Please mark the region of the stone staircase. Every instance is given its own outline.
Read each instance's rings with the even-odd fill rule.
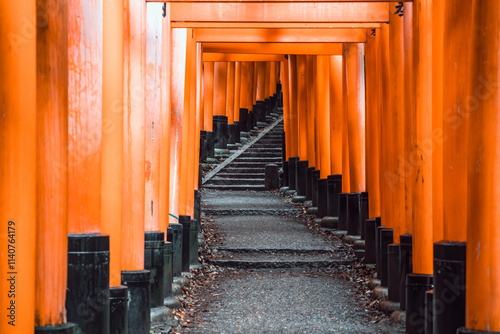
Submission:
[[[281,120],[273,125],[262,137],[249,146],[244,148],[239,152],[237,157],[224,167],[206,182],[203,187],[207,189],[226,190],[265,190],[265,168],[266,164],[276,164],[280,169],[282,161],[282,143],[283,121]]]

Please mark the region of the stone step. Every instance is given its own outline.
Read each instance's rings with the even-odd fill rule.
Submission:
[[[233,168],[259,168],[262,170],[266,169],[265,168],[265,165],[269,163],[273,163],[281,167],[281,163],[277,163],[272,161],[270,162],[247,162],[233,161],[229,166]]]
[[[236,159],[246,158],[250,158],[263,159],[261,160],[267,159],[274,160],[278,159],[282,159],[282,158],[281,154],[277,154],[274,152],[267,152],[269,153],[261,152],[247,152],[247,151],[243,153]]]
[[[252,162],[271,163],[281,163],[282,159],[282,157],[278,156],[279,157],[273,156],[241,156],[237,158],[236,158],[233,163],[236,162]]]
[[[263,173],[239,173],[229,172],[225,172],[225,170],[220,171],[222,172],[217,173],[217,177],[232,178],[236,179],[255,178],[259,178],[263,179],[265,178],[265,174],[262,170],[261,172]]]
[[[230,185],[234,184],[235,185],[264,185],[264,183],[265,179],[263,178],[228,178],[215,176],[207,182],[212,185]]]
[[[233,184],[229,185],[222,185],[204,184],[203,187],[207,189],[222,190],[245,190],[262,191],[266,190],[264,184],[260,185],[237,185]]]
[[[264,168],[258,167],[249,168],[237,167],[231,167],[231,165],[227,166],[229,167],[224,168],[221,172],[229,173],[244,174],[255,174],[262,173],[266,170]]]

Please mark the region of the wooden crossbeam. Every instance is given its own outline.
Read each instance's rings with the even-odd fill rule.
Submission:
[[[172,28],[210,28],[229,29],[252,28],[267,28],[280,29],[293,28],[291,29],[305,28],[309,29],[326,28],[332,29],[339,28],[366,28],[371,29],[380,28],[380,23],[364,22],[343,22],[339,23],[331,22],[192,22],[188,21],[188,22],[183,21],[181,22],[172,22]]]
[[[285,60],[284,55],[275,54],[277,55],[267,54],[250,54],[228,53],[203,53],[203,61],[212,61],[225,62],[232,61],[230,62],[241,61],[281,61]]]
[[[203,48],[204,52],[213,53],[228,53],[251,54],[295,54],[328,55],[342,55],[342,43],[204,43]]]
[[[219,29],[201,28],[196,30],[196,38],[197,42],[205,43],[228,42],[276,43],[283,42],[320,43],[364,42],[366,41],[366,29]]]
[[[280,22],[284,23],[299,22],[326,22],[330,23],[363,22],[389,22],[389,6],[388,2],[350,3],[335,3],[319,2],[313,3],[305,2],[283,3],[279,2],[269,3],[242,2],[238,3],[229,3],[223,2],[211,3],[201,2],[195,3],[184,2],[180,3],[171,3],[170,8],[170,21],[175,22]]]

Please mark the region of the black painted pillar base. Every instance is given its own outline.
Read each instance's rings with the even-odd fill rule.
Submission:
[[[213,118],[213,123],[214,143],[214,147],[216,148],[223,149],[227,149],[228,137],[229,137],[228,132],[228,118],[225,116],[218,115],[214,115]]]
[[[290,157],[288,167],[289,165],[288,172],[289,180],[288,185],[290,190],[296,190],[296,165],[299,160],[299,157]]]
[[[282,186],[284,187],[288,187],[289,185],[289,163],[288,161],[284,161],[283,164],[283,168],[282,166],[283,171],[282,178]]]
[[[164,233],[159,231],[145,231],[144,267],[144,269],[150,271],[151,281],[151,308],[156,307],[163,306],[164,284]]]
[[[393,229],[387,228],[380,230],[380,248],[379,252],[380,256],[380,275],[381,285],[384,287],[388,287],[388,245],[393,243]]]
[[[193,212],[194,220],[195,218],[198,222],[200,221],[201,213],[201,193],[197,190],[195,190],[194,193],[194,214]],[[199,184],[201,185],[201,181]],[[198,174],[201,175],[201,173]]]
[[[182,272],[189,272],[190,268],[190,251],[191,247],[190,242],[191,217],[186,215],[180,215],[179,218],[179,223],[181,224],[182,228]]]
[[[307,175],[308,161],[297,161],[296,166],[296,178],[295,185],[296,183],[297,196],[299,196],[304,197],[302,201],[306,199],[306,187]]]
[[[93,333],[109,333],[110,323],[109,294],[109,261],[110,257],[109,246],[109,236],[98,233],[77,233],[73,234],[68,234],[68,265],[66,299],[67,321],[75,324],[74,332]]]
[[[425,293],[433,288],[433,279],[432,275],[422,274],[408,274],[406,278],[406,332],[409,334],[421,334],[425,332]]]
[[[286,135],[284,131],[281,132],[281,137],[282,155],[282,162],[285,162],[286,160]]]
[[[365,223],[365,264],[376,264],[376,233],[377,223],[376,219],[367,219]]]
[[[400,302],[399,288],[400,278],[400,244],[389,244],[387,249],[388,257],[388,300],[395,302]]]
[[[66,324],[52,325],[37,327],[35,327],[35,334],[66,334],[73,334],[74,330],[75,324],[71,323],[64,323]],[[113,333],[115,332],[110,332]]]
[[[150,270],[140,270],[138,271],[122,271],[121,276],[122,285],[126,285],[128,288],[129,310],[128,315],[128,330],[129,334],[145,334],[149,333],[151,325],[150,312],[151,314],[151,298],[150,275]]]
[[[172,242],[172,271],[174,277],[180,277],[182,270],[182,253],[183,245],[182,230],[183,228],[181,224],[177,223],[170,223],[167,229],[167,241]]]
[[[375,238],[376,251],[375,255],[376,259],[376,264],[377,278],[380,279],[382,275],[381,270],[381,231],[386,228],[385,227],[385,226],[378,225],[379,221],[376,219],[377,223]],[[405,282],[405,287],[406,285],[406,280]]]
[[[190,246],[189,259],[190,267],[195,267],[199,266],[198,255],[198,241],[199,221],[195,219],[191,219],[190,222]]]
[[[308,167],[306,173],[306,200],[310,200],[312,201],[313,196],[312,191],[313,193],[313,171],[316,169],[313,167]]]
[[[205,147],[207,159],[209,158],[214,159],[215,155],[214,151],[215,145],[214,133],[212,132],[207,131],[206,134],[206,140]]]
[[[173,270],[172,272],[172,243],[168,241],[164,243],[164,294],[164,298],[172,297]]]
[[[278,166],[275,164],[266,164],[265,167],[265,188],[268,190],[273,190],[278,188],[279,175],[278,174]]]
[[[241,143],[241,129],[240,122],[238,121],[234,121],[235,131],[235,143]]]
[[[365,225],[369,215],[369,209],[368,192],[361,192],[360,199],[360,232],[361,240],[365,240]]]
[[[339,213],[338,204],[339,206],[339,195],[342,190],[342,174],[337,174],[335,175],[329,175],[327,178],[328,182],[327,183],[327,216],[332,217],[338,217]]]
[[[339,218],[338,229],[342,231],[347,231],[348,223],[348,193],[340,193],[339,196],[339,206],[338,204],[339,210]]]
[[[425,321],[425,334],[433,334],[433,290],[429,290],[425,292],[425,317],[424,315]]]
[[[201,163],[205,163],[207,158],[207,151],[206,147],[207,147],[206,143],[207,139],[206,138],[207,132],[202,130],[200,132],[200,149],[199,154],[200,154],[199,158],[199,162]]]
[[[227,144],[236,144],[237,136],[237,129],[235,125],[236,124],[229,124],[227,125],[228,129],[228,137]]]
[[[328,179],[319,179],[318,182],[318,202],[317,207],[318,209],[316,215],[317,218],[322,218],[326,216],[327,214],[327,189]]]
[[[320,171],[318,170],[314,170],[312,173],[312,201],[313,207],[317,207],[318,205],[318,184],[320,177]]]
[[[347,235],[360,235],[360,224],[361,226],[360,219],[360,201],[361,193],[349,193],[347,197],[347,209],[348,213],[347,228]]]
[[[240,131],[242,132],[246,132],[249,130],[248,125],[248,109],[244,108],[240,108],[239,113]]]
[[[412,255],[412,234],[404,234],[400,236],[400,281],[399,285],[400,293],[400,301],[401,309],[404,310],[406,309],[406,296],[405,292],[406,280],[406,275],[412,273],[413,269],[412,262],[413,262]]]
[[[465,311],[466,247],[466,242],[441,241],[434,243],[434,288],[433,317],[433,324],[434,332],[441,334],[456,333],[457,329],[465,325]]]
[[[124,334],[128,333],[128,288],[123,285],[114,287],[110,287],[110,334]]]

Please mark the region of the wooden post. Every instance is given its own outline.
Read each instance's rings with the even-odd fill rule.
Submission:
[[[304,57],[306,62],[305,75],[305,90],[306,92],[303,101],[298,101],[298,107],[301,108],[303,102],[303,106],[305,115],[302,119],[299,108],[299,141],[301,137],[302,125],[305,129],[304,134],[306,138],[306,145],[307,159],[300,159],[309,161],[308,167],[316,167],[316,169],[320,169],[319,159],[320,155],[318,154],[319,147],[318,143],[320,138],[316,135],[317,131],[317,120],[316,97],[315,91],[316,89],[314,63],[315,56],[309,55],[305,56],[299,56],[297,58]]]
[[[170,54],[172,55],[171,64],[171,74],[170,78],[171,86],[171,135],[170,150],[172,158],[170,160],[170,222],[174,223],[178,222],[180,202],[180,184],[181,152],[183,136],[183,123],[185,104],[184,98],[186,67],[186,41],[187,37],[185,29],[172,29],[172,38]]]
[[[412,24],[413,14],[413,4],[408,2],[404,4],[403,28],[404,32],[404,98],[404,166],[405,198],[405,230],[401,234],[407,233],[411,234],[413,230],[413,215],[413,203],[412,199],[413,193],[412,189],[413,185],[413,180],[416,176],[417,168],[411,159],[413,150],[415,146],[415,98],[413,54],[413,28]]]
[[[290,100],[289,97],[290,93],[289,82],[289,74],[288,76],[289,68],[288,59],[284,60],[286,61],[281,62],[281,72],[283,75],[283,115],[284,121],[285,143],[285,148],[286,160],[288,161],[291,156],[291,152],[292,148],[291,147],[292,144],[291,133],[290,104]]]
[[[234,96],[234,104],[233,108],[234,116],[234,121],[238,121],[239,123],[239,110],[241,106],[241,80],[242,66],[242,62],[236,62],[235,65],[235,82],[234,87],[235,85]]]
[[[317,56],[316,77],[316,107],[318,115],[317,123],[319,130],[317,135],[320,139],[320,178],[327,178],[331,173],[330,144],[330,109],[329,71],[330,61],[329,56]]]
[[[130,0],[125,2],[125,10],[124,59],[124,131],[123,137],[124,143],[123,178],[124,188],[123,197],[122,252],[122,271],[144,270],[144,235],[145,171],[145,81],[146,77],[145,66],[146,56],[145,52],[146,41],[145,30],[146,26],[145,17],[145,3]]]
[[[160,156],[162,140],[161,108],[162,100],[162,84],[161,69],[164,64],[162,64],[162,31],[163,33],[161,10],[163,5],[159,3],[157,4],[148,4],[147,17],[146,46],[146,68],[145,115],[146,119],[145,126],[145,195],[144,225],[146,231],[157,231],[166,232],[166,226],[160,226],[159,216],[160,170]]]
[[[213,117],[214,95],[214,62],[204,62],[203,71],[204,71],[204,75],[203,79],[204,85],[203,84],[204,94],[204,129],[206,131],[213,131]]]
[[[103,80],[102,103],[103,120],[102,137],[102,156],[101,213],[102,231],[110,236],[110,286],[121,286],[121,242],[123,187],[123,111],[124,87],[123,80],[124,74],[123,57],[117,55],[123,55],[124,45],[124,24],[123,1],[104,1],[103,6]]]
[[[384,153],[387,157],[387,164],[384,173],[384,177],[388,187],[388,190],[386,199],[392,202],[392,209],[387,214],[384,224],[389,224],[393,229],[393,237],[394,243],[399,243],[399,237],[406,232],[405,227],[405,176],[404,153],[404,109],[405,105],[404,84],[404,42],[403,19],[398,12],[398,3],[390,3],[389,45],[390,49],[389,54],[390,67],[389,82],[389,90],[391,99],[389,112],[384,115],[383,125],[384,131],[387,135],[387,144],[390,144],[384,148]]]
[[[366,176],[367,190],[369,194],[369,217],[373,219],[380,216],[380,162],[381,149],[380,144],[380,123],[381,119],[380,114],[380,93],[381,83],[380,54],[380,30],[371,29],[367,31],[366,56],[366,124]]]
[[[348,106],[347,102],[348,98],[347,91],[347,77],[346,60],[344,56],[342,56],[342,92],[343,96],[342,99],[343,103],[342,116],[342,193],[350,193],[350,181],[349,158],[348,123]]]
[[[36,250],[36,291],[35,326],[61,325],[66,322],[66,310],[65,306],[67,273],[67,235],[68,231],[67,220],[67,183],[68,103],[68,34],[68,13],[67,3],[52,3],[40,0],[37,5],[37,17],[47,24],[37,29],[37,75],[36,80],[37,92],[37,181]],[[19,315],[25,312],[24,308],[19,308]],[[53,49],[58,51],[51,56]],[[29,327],[28,333],[34,329]]]
[[[330,56],[329,76],[330,118],[330,145],[331,153],[330,151],[331,163],[331,174],[342,174],[342,140],[343,118],[343,108],[342,75],[342,56]]]
[[[214,115],[226,116],[226,102],[227,68],[227,62],[215,62],[214,71],[214,104],[213,111]]]
[[[162,47],[162,68],[161,66],[162,75],[161,79],[162,85],[161,119],[162,129],[162,138],[160,158],[160,179],[159,210],[159,225],[168,227],[169,222],[170,186],[171,182],[170,177],[170,163],[171,159],[170,154],[171,146],[170,142],[171,138],[171,109],[170,92],[171,88],[170,84],[171,72],[171,34],[172,32],[170,18],[170,3],[165,3],[165,16],[162,27],[163,29],[162,35],[163,40]],[[165,232],[165,240],[167,240],[167,235]]]
[[[500,24],[500,3],[493,1],[482,2],[473,1],[473,27],[472,31],[474,43],[472,53],[469,97],[475,104],[474,112],[470,112],[468,141],[467,224],[466,317],[466,327],[471,330],[489,332],[500,332],[500,292],[498,284],[500,277],[500,209],[498,205],[500,198],[500,180],[496,175],[500,167],[499,150],[500,145],[498,129],[500,122],[499,108],[500,102],[499,78],[500,69],[499,64],[500,54],[496,43]]]
[[[297,55],[289,55],[289,93],[290,124],[290,148],[286,150],[290,152],[290,157],[297,157],[299,154],[299,141],[298,137],[299,133],[298,124],[297,105],[296,101],[297,97]]]
[[[271,88],[270,81],[271,73],[270,62],[266,60],[265,65],[264,84],[264,95],[265,99],[269,98],[271,95]]]
[[[190,90],[184,93],[189,94],[189,109],[185,109],[189,114],[189,120],[188,127],[184,128],[188,130],[188,146],[183,146],[183,151],[188,149],[187,159],[187,163],[184,168],[181,163],[181,174],[185,170],[187,174],[186,179],[186,185],[185,189],[186,193],[186,209],[185,214],[194,219],[194,204],[195,176],[198,172],[198,166],[196,163],[196,155],[199,155],[198,147],[199,143],[196,142],[197,135],[196,134],[197,129],[196,104],[197,90],[196,80],[197,58],[197,53],[196,32],[191,29],[188,29],[187,44],[187,62],[189,65],[189,69],[186,74],[186,86]]]
[[[350,186],[350,192],[366,192],[365,160],[365,85],[363,56],[363,44],[359,43],[344,43],[344,56],[346,76],[346,86],[345,86],[347,98],[344,102],[347,109],[348,138],[349,146],[349,164]]]
[[[414,214],[413,239],[413,273],[418,274],[433,274],[433,235],[432,212],[433,199],[432,188],[432,93],[433,86],[432,69],[432,46],[431,42],[432,38],[431,16],[432,8],[428,0],[415,0],[413,14],[414,48],[415,98],[415,127],[416,143],[410,157],[418,165],[418,172],[413,182],[413,208]]]
[[[228,124],[234,124],[234,103],[235,97],[234,99],[235,85],[235,62],[227,62],[227,69],[226,92],[226,104],[225,108],[228,119]]]
[[[26,333],[33,332],[35,321],[35,277],[36,255],[37,165],[37,86],[37,47],[36,24],[33,20],[37,16],[35,1],[24,0],[13,2],[4,1],[0,3],[0,50],[2,57],[0,64],[0,71],[2,78],[0,82],[0,102],[3,110],[0,125],[0,182],[0,225],[2,229],[0,240],[1,253],[0,288],[4,295],[0,299],[0,306],[4,314],[0,323],[0,333]],[[15,296],[9,295],[14,282]],[[14,275],[14,281],[7,281]],[[18,274],[8,274],[14,271]]]
[[[257,66],[256,77],[257,75],[256,88],[256,101],[264,101],[266,97],[266,62],[258,61],[260,62],[256,62]]]
[[[306,73],[307,69],[306,56],[302,55],[298,55],[296,64],[297,68],[296,72],[297,74],[297,94],[291,98],[295,98],[295,102],[297,106],[298,137],[298,156],[301,161],[309,161],[310,156],[311,154],[311,164],[314,164],[314,146],[313,146],[313,151],[309,150],[310,146],[308,141],[308,125],[315,123],[308,122],[307,105],[307,90]],[[310,144],[314,145],[314,144],[314,140]]]

